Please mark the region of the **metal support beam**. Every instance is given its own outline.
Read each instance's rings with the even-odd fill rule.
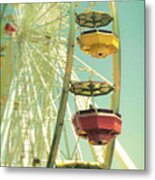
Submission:
[[[115,147],[115,155],[117,159],[117,160],[123,169],[130,169],[134,170],[132,169],[137,169],[136,165],[134,163],[125,150],[121,145],[117,139],[116,138]]]
[[[58,112],[57,121],[55,129],[52,143],[48,159],[47,166],[49,168],[54,166],[56,158],[58,147],[60,140],[61,135],[63,126],[65,113],[66,109],[66,106],[68,98],[69,86],[71,74],[73,63],[74,48],[75,40],[75,5],[76,4],[72,3],[70,5],[70,23],[69,38],[68,42],[67,59],[65,71],[64,80],[63,86],[62,93],[60,104]]]
[[[121,48],[119,48],[118,52],[114,54],[113,55],[112,59],[113,69],[113,80],[115,89],[114,90],[113,95],[112,93],[111,108],[112,110],[117,113],[119,112],[120,96],[120,86],[121,68]],[[117,12],[116,3],[114,1],[110,1],[109,4],[111,12],[113,19],[113,33],[115,33],[118,37],[120,36],[119,31],[118,13]],[[114,139],[107,145],[105,153],[105,165],[106,169],[109,169],[111,166],[114,152],[115,144],[115,139]]]

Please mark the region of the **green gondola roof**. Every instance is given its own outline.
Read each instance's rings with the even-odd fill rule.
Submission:
[[[89,11],[91,12],[84,12],[80,14],[77,14],[76,17],[76,23],[78,24],[82,27],[92,28],[106,26],[114,19],[107,13],[103,12]]]
[[[104,95],[110,93],[113,89],[113,88],[110,84],[106,82],[90,81],[87,81],[83,82],[79,82],[71,83],[69,90],[76,95],[87,96],[95,96]]]

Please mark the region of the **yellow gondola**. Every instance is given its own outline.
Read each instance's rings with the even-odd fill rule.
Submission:
[[[100,30],[91,30],[93,31],[88,31],[81,33],[81,34],[77,39],[78,44],[83,52],[96,58],[103,58],[111,54],[116,53],[119,48],[119,38],[114,34],[110,31]]]
[[[97,163],[99,162],[86,162],[78,160],[74,161],[71,160],[63,161],[64,160],[60,161],[56,164],[56,168],[78,168],[82,169],[80,168],[85,169],[103,169],[104,165],[102,164]]]

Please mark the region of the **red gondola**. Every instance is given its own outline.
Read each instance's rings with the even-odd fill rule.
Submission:
[[[72,122],[74,126],[75,131],[78,136],[85,138],[87,138],[87,132],[83,130],[79,127],[78,118],[76,115]]]
[[[111,140],[116,137],[116,135],[120,134],[121,130],[121,118],[120,114],[113,113],[113,111],[104,109],[91,109],[84,111],[80,111],[75,114],[73,118],[73,124],[76,130],[77,135],[87,137],[90,143],[94,145],[104,145],[108,143]]]
[[[12,24],[8,23],[5,25],[5,30],[8,35],[12,35],[12,33],[16,32],[16,29]]]

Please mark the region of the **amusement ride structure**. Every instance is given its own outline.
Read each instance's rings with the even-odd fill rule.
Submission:
[[[0,52],[1,94],[0,104],[1,106],[1,166],[32,167],[82,168],[110,169],[114,153],[121,167],[127,169],[135,169],[136,167],[116,138],[121,133],[122,121],[119,111],[120,99],[121,55],[121,43],[119,33],[119,27],[117,10],[115,2],[88,2],[83,5],[83,2],[79,3],[55,3],[13,4],[1,4],[1,41]],[[112,64],[112,82],[108,80],[99,72],[95,68],[100,61],[104,61],[109,56]],[[105,96],[108,96],[110,107],[101,106],[95,98],[99,98],[101,103]],[[109,8],[110,12],[98,11],[99,6],[104,10],[104,3]],[[88,56],[91,62],[81,58]],[[111,27],[111,30],[105,28],[106,26]],[[74,53],[77,51],[81,53]]]

